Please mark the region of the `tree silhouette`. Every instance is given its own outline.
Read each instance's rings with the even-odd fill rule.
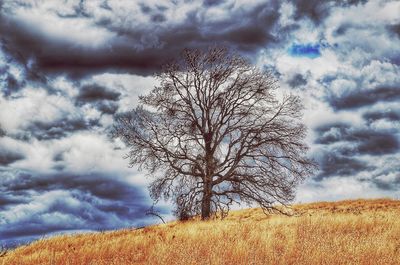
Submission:
[[[257,203],[265,210],[274,210],[276,204],[286,204],[294,199],[295,188],[306,176],[312,173],[314,166],[313,162],[306,157],[307,146],[304,142],[306,128],[301,122],[302,105],[299,98],[292,95],[284,96],[280,99],[274,94],[278,84],[271,74],[262,72],[248,63],[245,59],[222,48],[212,48],[205,52],[198,50],[185,50],[181,59],[168,63],[157,77],[161,83],[148,94],[140,97],[140,106],[128,113],[115,116],[114,136],[121,138],[130,149],[126,156],[129,160],[129,165],[146,169],[154,179],[149,188],[152,198],[157,201],[162,198],[171,199],[176,203],[176,214],[182,218],[196,214],[201,214],[202,219],[207,219],[214,213],[226,214],[234,202]]]

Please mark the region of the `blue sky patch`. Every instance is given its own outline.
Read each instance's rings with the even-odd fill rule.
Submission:
[[[291,56],[297,57],[301,57],[316,58],[321,56],[320,49],[320,44],[293,44],[289,49],[288,51]]]

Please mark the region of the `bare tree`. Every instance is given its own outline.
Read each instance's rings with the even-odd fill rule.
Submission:
[[[167,64],[161,74],[157,75],[160,82],[149,94],[140,97],[140,105],[131,112],[116,116],[114,135],[121,138],[131,150],[127,155],[130,166],[138,166],[145,169],[155,178],[149,188],[152,199],[173,199],[177,206],[177,215],[201,214],[202,219],[207,219],[214,213],[226,214],[233,202],[257,203],[265,210],[274,210],[276,203],[285,205],[293,199],[296,186],[308,175],[312,173],[315,164],[306,157],[307,146],[304,142],[306,128],[301,122],[302,103],[298,97],[291,95],[285,96],[279,100],[275,93],[277,82],[271,74],[262,72],[241,57],[222,48],[212,48],[205,52],[194,50],[185,50],[181,59]]]

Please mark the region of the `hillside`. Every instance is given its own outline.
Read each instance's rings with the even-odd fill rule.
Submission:
[[[291,217],[274,214],[266,216],[261,210],[256,208],[232,212],[225,220],[174,222],[133,230],[125,230],[69,236],[60,236],[37,241],[27,246],[19,247],[0,259],[0,264],[30,264],[34,265],[45,264],[105,264],[109,265],[138,264],[372,264],[400,264],[400,201],[384,199],[376,200],[357,200],[334,202],[323,202],[292,206],[297,215]]]

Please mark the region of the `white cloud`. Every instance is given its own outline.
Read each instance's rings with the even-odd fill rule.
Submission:
[[[348,199],[369,198],[375,198],[390,197],[395,199],[400,197],[400,192],[384,191],[376,187],[373,183],[366,181],[360,181],[351,177],[329,177],[331,178],[326,178],[321,181],[317,182],[311,180],[306,182],[299,187],[297,191],[296,202],[307,203],[305,202],[324,201],[331,201]]]
[[[13,133],[19,130],[23,130],[33,122],[39,122],[50,123],[65,117],[65,115],[72,116],[78,115],[74,106],[71,100],[61,95],[49,95],[45,89],[30,88],[26,88],[12,98],[6,99],[3,97],[0,98],[0,123],[8,132]]]
[[[24,27],[29,28],[33,28],[36,30],[35,34],[40,36],[51,38],[53,42],[63,41],[71,44],[71,48],[81,45],[94,48],[103,45],[115,35],[105,29],[99,28],[92,24],[92,21],[86,18],[75,17],[71,18],[66,17],[61,19],[57,16],[57,12],[62,15],[68,15],[67,9],[71,12],[75,5],[65,6],[60,4],[56,1],[41,1],[41,4],[33,4],[33,8],[25,8],[21,6],[14,8],[12,13],[7,18],[14,21]]]
[[[118,103],[120,112],[124,112],[129,111],[135,108],[138,104],[138,98],[140,95],[144,95],[150,92],[155,86],[159,84],[158,80],[151,76],[143,77],[144,76],[125,74],[119,74],[106,73],[102,74],[94,75],[90,80],[86,81],[101,84],[104,86],[112,88],[122,93],[121,99]]]

